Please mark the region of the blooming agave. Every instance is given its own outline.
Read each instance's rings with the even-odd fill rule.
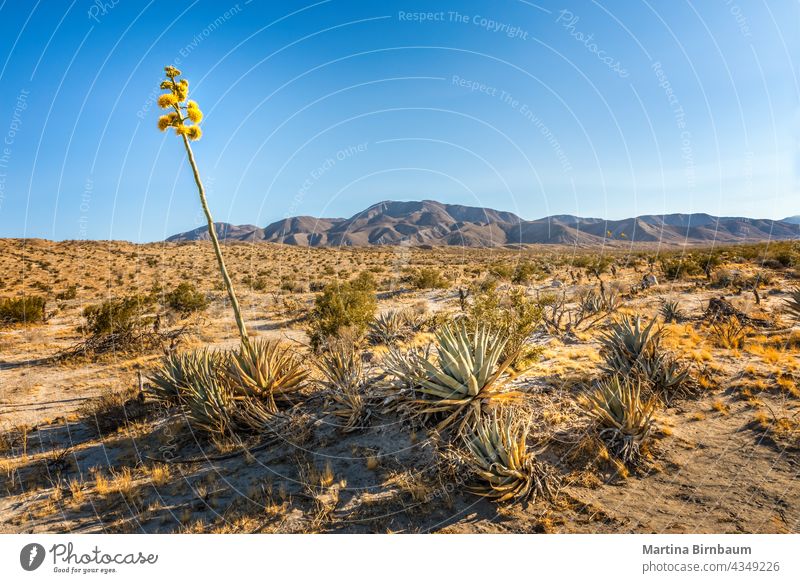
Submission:
[[[225,266],[224,260],[216,233],[212,216],[209,209],[204,189],[190,143],[199,139],[202,134],[199,124],[203,118],[203,114],[196,102],[188,99],[189,83],[186,79],[177,80],[183,73],[171,65],[164,68],[166,78],[159,87],[166,92],[158,97],[158,105],[169,112],[159,118],[158,127],[162,132],[173,127],[176,134],[182,138],[193,173],[203,210],[207,219],[209,234],[234,314],[243,346],[249,346],[249,340],[232,282]]]

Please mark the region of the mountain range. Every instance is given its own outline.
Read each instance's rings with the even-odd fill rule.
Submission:
[[[571,215],[555,215],[535,220],[525,220],[510,212],[424,200],[407,202],[393,201],[380,202],[348,218],[319,218],[300,216],[283,219],[264,227],[215,223],[216,232],[220,240],[280,243],[301,246],[359,246],[384,245],[493,247],[522,244],[564,244],[588,246],[614,241],[623,242],[629,241],[668,244],[733,243],[800,238],[800,215],[781,220],[757,219],[739,217],[717,217],[703,213],[654,215],[645,215],[619,220],[579,217]],[[209,239],[206,225],[190,231],[168,237],[167,242],[195,241]]]

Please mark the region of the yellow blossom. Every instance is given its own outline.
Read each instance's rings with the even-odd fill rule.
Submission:
[[[179,82],[175,87],[175,91],[177,95],[179,101],[185,101],[188,95],[188,82],[184,79]]]
[[[193,141],[199,140],[202,135],[202,130],[197,126],[188,126],[187,129],[186,134],[189,139]]]
[[[177,97],[171,93],[167,93],[159,96],[158,100],[158,104],[162,109],[166,109],[175,105],[178,101]]]
[[[198,105],[195,101],[189,101],[187,105],[187,114],[190,120],[195,123],[199,123],[203,118],[203,114]]]
[[[162,131],[175,124],[179,119],[179,115],[175,112],[172,112],[160,117],[158,121],[158,128]]]

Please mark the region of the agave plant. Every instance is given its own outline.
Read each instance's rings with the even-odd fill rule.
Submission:
[[[642,327],[641,319],[637,316],[632,318],[624,315],[621,320],[612,323],[609,329],[601,338],[601,351],[605,360],[605,371],[611,375],[619,373],[625,374],[631,372],[641,360],[650,358],[658,351],[664,328],[653,329],[656,323],[655,319],[646,326]]]
[[[278,341],[272,340],[255,340],[241,346],[231,357],[230,376],[245,394],[254,396],[262,400],[267,410],[273,413],[278,411],[277,401],[286,400],[290,394],[301,389],[309,373],[297,355]]]
[[[689,386],[690,374],[690,369],[684,366],[670,354],[658,353],[653,358],[639,360],[639,368],[643,378],[649,381],[651,389],[661,398],[666,405],[670,405],[675,398],[686,394]]]
[[[520,393],[505,390],[500,378],[519,354],[513,353],[500,362],[507,341],[480,324],[471,335],[463,322],[455,322],[441,328],[435,335],[435,342],[438,359],[434,361],[416,351],[410,352],[403,358],[389,357],[384,364],[386,371],[413,388],[412,404],[417,413],[425,415],[445,415],[445,419],[438,424],[437,430],[443,430],[460,417],[459,431],[468,423],[474,425],[480,418],[483,405],[493,402],[509,400],[517,397]]]
[[[637,377],[628,377],[612,376],[599,382],[594,391],[587,396],[583,403],[589,415],[593,417],[600,427],[600,436],[614,453],[627,463],[636,461],[640,454],[640,448],[647,440],[653,427],[653,416],[655,405],[652,400],[644,400],[642,396],[642,381]]]
[[[648,382],[652,390],[660,394],[667,403],[685,388],[685,384],[689,378],[689,369],[683,366],[673,357],[661,349],[660,343],[665,332],[663,328],[653,329],[656,323],[655,319],[643,327],[638,316],[632,318],[625,315],[620,321],[614,323],[601,339],[601,353],[605,361],[603,370],[610,375],[633,375],[640,376]]]
[[[331,412],[342,420],[343,424],[342,428],[343,432],[350,432],[358,428],[368,412],[365,405],[365,400],[362,393],[365,381],[363,363],[358,352],[352,344],[339,341],[330,345],[326,351],[316,358],[316,365],[323,377],[321,383],[327,390],[327,396],[332,406]]]
[[[482,419],[473,430],[469,430],[465,437],[466,446],[469,452],[468,461],[475,474],[482,482],[469,488],[473,493],[502,502],[513,500],[535,499],[537,495],[552,497],[552,479],[527,446],[528,424],[521,419],[510,408],[500,414],[495,409],[491,415]]]
[[[685,319],[685,315],[682,310],[678,301],[676,300],[665,300],[659,311],[665,323],[681,322]]]
[[[368,338],[371,343],[376,345],[383,344],[388,346],[405,339],[408,335],[409,330],[408,321],[401,312],[394,310],[379,314],[372,322],[369,327]]]
[[[153,384],[147,387],[146,391],[149,397],[167,405],[175,405],[185,400],[190,386],[197,380],[197,376],[204,371],[223,370],[226,364],[224,355],[220,352],[205,350],[196,350],[182,353],[172,352],[164,356],[153,373],[149,377]]]
[[[191,425],[212,435],[224,435],[232,433],[235,429],[234,412],[236,405],[234,394],[229,382],[215,365],[218,358],[208,351],[202,351],[202,355],[194,361],[194,365],[183,389],[185,396],[185,413]]]
[[[579,296],[578,301],[579,310],[582,314],[593,315],[602,311],[603,307],[602,299],[592,289]]]
[[[800,321],[800,288],[795,288],[789,292],[789,297],[785,301],[785,309],[795,320]]]

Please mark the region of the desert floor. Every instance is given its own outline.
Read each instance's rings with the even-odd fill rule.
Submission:
[[[144,381],[162,354],[158,348],[141,353],[111,352],[93,358],[50,358],[82,341],[82,309],[105,299],[190,282],[213,299],[207,311],[186,317],[164,311],[163,329],[185,328],[179,350],[208,346],[230,349],[238,344],[236,330],[208,243],[134,245],[121,242],[64,242],[0,240],[0,298],[34,293],[48,298],[47,323],[4,326],[0,335],[0,532],[439,532],[726,533],[797,532],[800,528],[800,457],[800,327],[783,309],[788,291],[798,285],[796,270],[759,264],[759,254],[745,260],[737,249],[727,251],[722,269],[747,282],[756,274],[760,304],[747,285],[717,285],[701,273],[666,283],[656,267],[659,284],[632,294],[658,250],[618,246],[602,251],[614,260],[614,271],[594,275],[579,265],[601,251],[551,247],[485,250],[396,248],[312,249],[262,244],[230,244],[224,249],[250,331],[254,336],[282,338],[304,354],[308,352],[305,318],[313,304],[315,285],[368,270],[378,278],[379,311],[406,307],[429,313],[460,310],[458,288],[483,279],[498,265],[532,261],[543,268],[525,287],[529,295],[565,294],[568,298],[603,281],[624,299],[620,309],[588,328],[565,333],[543,328],[531,339],[544,350],[532,367],[506,381],[524,393],[534,423],[529,445],[557,471],[562,486],[556,499],[499,505],[467,492],[468,477],[448,474],[438,461],[449,447],[443,437],[376,407],[362,429],[345,434],[326,410],[323,391],[312,383],[305,389],[284,439],[249,437],[244,443],[214,442],[193,432],[179,412],[166,413],[138,400],[140,372]],[[622,313],[656,318],[664,299],[678,300],[687,317],[684,322],[667,324],[666,346],[690,367],[699,387],[695,394],[658,409],[650,463],[631,472],[598,457],[585,443],[592,426],[577,396],[600,374],[599,336],[606,322]],[[770,324],[748,329],[741,349],[721,348],[702,316],[711,298],[722,296],[742,312]],[[447,289],[419,290],[407,284],[407,274],[421,267],[435,268],[451,280]],[[383,347],[368,348],[371,365],[378,370]],[[55,299],[72,285],[76,286],[75,298]],[[426,343],[430,333],[413,340]]]

